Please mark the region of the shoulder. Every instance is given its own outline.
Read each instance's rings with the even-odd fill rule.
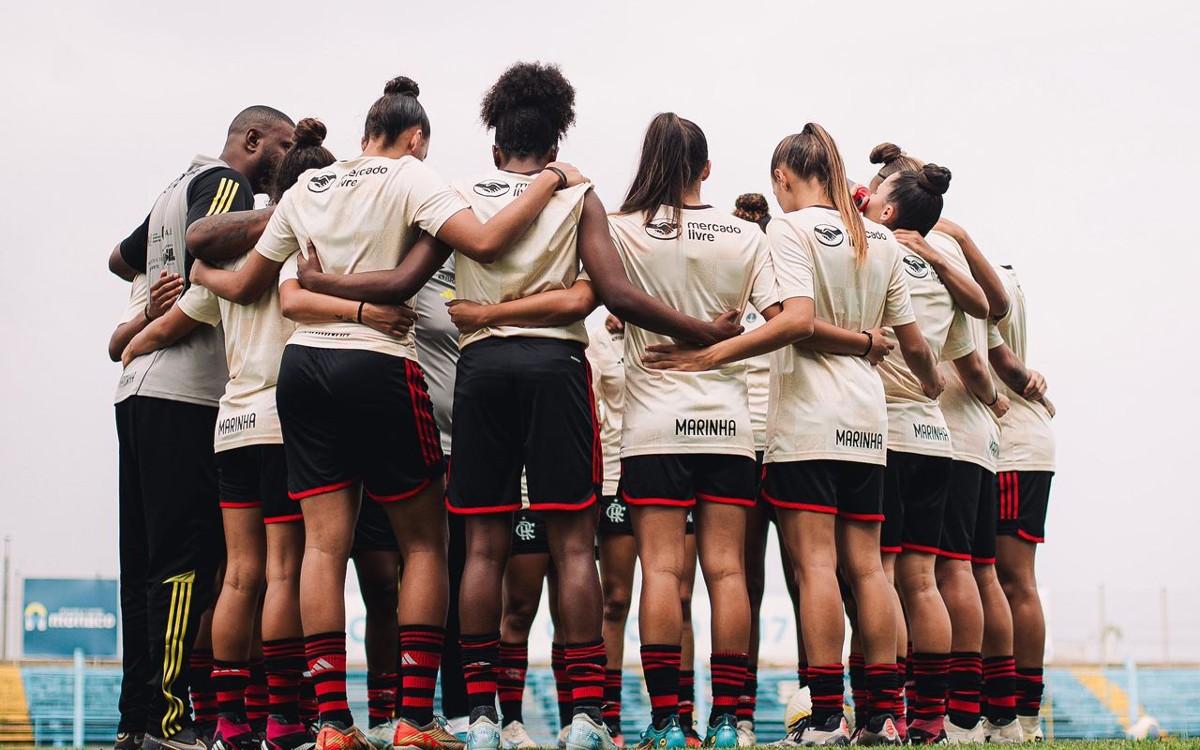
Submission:
[[[253,195],[253,188],[246,176],[227,166],[215,166],[199,174],[188,186],[189,198],[205,192],[211,193],[218,190],[232,190],[235,184],[238,190],[246,190],[248,195]]]

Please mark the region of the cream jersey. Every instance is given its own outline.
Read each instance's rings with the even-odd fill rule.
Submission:
[[[1011,400],[1011,408],[1000,421],[1000,451],[999,470],[1004,471],[1055,471],[1056,445],[1049,413],[1043,404],[1026,400],[1022,395],[1003,385],[1004,392]],[[995,330],[1018,358],[1027,363],[1026,316],[1026,301],[1015,272],[1009,266],[996,269],[1008,293],[1010,304],[1008,314],[995,322]]]
[[[625,384],[624,333],[610,333],[602,323],[589,331],[589,344],[586,352],[592,371],[592,385],[600,427],[600,438],[603,452],[604,470],[602,494],[609,497],[616,496],[621,473],[620,450]]]
[[[899,347],[893,349],[877,368],[883,381],[888,415],[888,450],[925,455],[952,457],[951,436],[937,401],[928,399],[924,394],[919,380],[908,366]],[[952,361],[972,352],[975,348],[965,314],[957,305],[943,282],[931,266],[917,254],[904,250],[902,262],[917,324],[935,359],[939,361]]]
[[[363,156],[302,174],[296,185],[285,193],[255,249],[270,260],[282,263],[299,251],[307,255],[306,241],[313,240],[325,272],[342,274],[395,268],[422,231],[436,235],[445,221],[468,205],[430,168],[412,155],[397,159]],[[325,322],[299,324],[289,343],[319,348],[366,350],[417,360],[412,331],[398,339],[353,322]],[[280,284],[288,279],[281,271]]]
[[[945,361],[939,366],[946,382],[945,389],[939,400],[940,407],[950,433],[953,459],[978,465],[991,472],[996,472],[1000,449],[998,425],[992,411],[969,391],[959,377],[956,369],[950,361]],[[926,237],[927,243],[966,273],[970,272],[964,253],[956,241],[944,233],[932,231]],[[965,320],[974,348],[973,356],[980,357],[986,367],[986,353],[988,349],[988,325],[985,321],[967,316]]]
[[[816,318],[854,332],[885,326],[901,325],[915,321],[907,283],[904,278],[901,247],[886,228],[865,220],[869,251],[861,268],[837,210],[813,206],[772,219],[767,231],[781,299],[805,296],[813,298]],[[786,346],[774,352],[771,368],[770,410],[768,415],[766,463],[824,459],[886,465],[888,423],[882,382],[866,359],[855,356],[834,355]]]
[[[680,209],[677,222],[674,209],[662,206],[648,222],[642,213],[610,216],[610,231],[631,282],[675,310],[701,320],[712,320],[728,310],[745,309],[748,302],[759,310],[777,302],[774,274],[766,238],[757,226],[708,206]],[[641,364],[641,356],[649,345],[674,343],[670,338],[627,324],[625,340],[626,387],[621,446],[621,457],[656,454],[732,454],[754,457],[754,440],[749,411],[745,364],[734,363],[710,372],[652,371]]]
[[[769,401],[769,387],[771,354],[767,353],[742,361],[745,368],[751,424],[754,437],[755,452],[764,452],[766,448],[766,430]],[[741,323],[747,333],[762,326],[766,320],[760,312],[752,308],[745,311]]]
[[[220,452],[252,445],[283,443],[275,398],[281,357],[284,348],[297,326],[282,316],[277,288],[269,289],[252,305],[239,305],[220,298],[203,287],[194,284],[178,302],[182,312],[193,319],[211,326],[222,324],[225,330],[225,348],[230,377],[220,401],[214,436],[214,451]],[[227,266],[234,271],[245,264],[248,255],[243,255]]]
[[[457,253],[457,297],[483,304],[494,304],[528,297],[538,293],[572,287],[581,272],[577,249],[578,225],[589,183],[557,191],[527,231],[495,263],[483,264]],[[536,176],[496,170],[479,177],[454,181],[454,187],[462,198],[470,203],[480,221],[488,221],[522,194]],[[460,349],[476,341],[491,337],[533,337],[575,341],[586,344],[588,335],[581,320],[564,327],[528,327],[506,326],[487,327],[460,337]]]

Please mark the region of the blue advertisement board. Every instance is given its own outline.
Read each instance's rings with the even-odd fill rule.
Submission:
[[[76,648],[81,648],[87,657],[115,657],[118,653],[118,581],[103,579],[25,579],[24,584],[24,601],[22,623],[24,657],[70,658]]]

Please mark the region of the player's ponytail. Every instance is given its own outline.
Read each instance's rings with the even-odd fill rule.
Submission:
[[[293,144],[280,161],[269,192],[271,204],[278,203],[284,194],[305,171],[327,167],[336,160],[333,154],[322,145],[328,130],[320,120],[313,118],[304,118],[296,125]]]
[[[896,172],[905,171],[920,172],[925,163],[919,159],[906,153],[901,147],[889,142],[879,144],[869,153],[869,161],[873,164],[881,165],[872,183],[872,188],[876,189],[880,183]]]
[[[418,99],[420,89],[416,82],[404,76],[399,76],[386,83],[383,96],[374,103],[368,113],[364,128],[364,137],[368,140],[380,139],[385,148],[391,146],[402,133],[415,126],[419,126],[423,135],[427,138],[430,134],[430,124],[428,116]]]
[[[644,139],[637,171],[619,211],[622,215],[642,212],[646,221],[650,221],[661,206],[670,206],[674,211],[674,221],[678,222],[685,194],[700,181],[708,161],[708,146],[704,133],[695,123],[670,112],[657,114],[648,126]]]

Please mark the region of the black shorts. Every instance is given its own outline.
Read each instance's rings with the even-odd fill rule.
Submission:
[[[999,515],[997,534],[1018,537],[1032,543],[1038,544],[1045,542],[1045,525],[1048,509],[1048,503],[1053,472],[1035,471],[1012,471],[999,473]]]
[[[519,511],[514,514],[513,531],[510,555],[535,554],[549,554],[549,548],[547,528],[543,514],[536,511]]]
[[[619,493],[628,505],[642,506],[693,507],[698,500],[751,507],[755,504],[756,483],[753,458],[724,454],[655,454],[623,458]]]
[[[633,531],[628,504],[618,495],[606,496],[601,497],[600,514],[597,531],[599,535],[617,534],[624,535],[632,535]]]
[[[265,524],[299,522],[303,519],[298,504],[287,496],[287,469],[284,445],[280,444],[260,444],[240,447],[216,453],[220,503],[221,509],[261,508]]]
[[[365,492],[360,505],[359,515],[355,527],[351,556],[366,552],[387,551],[398,551],[398,544],[385,508],[380,504],[366,497]]]
[[[763,496],[773,505],[779,508],[834,514],[849,520],[873,522],[884,521],[883,508],[884,467],[879,465],[841,460],[807,460],[766,464],[762,489]]]
[[[881,531],[881,552],[898,553],[904,551],[934,554],[939,552],[946,500],[950,481],[952,460],[948,457],[931,456],[888,450],[884,487],[884,520]]]
[[[996,513],[996,475],[975,463],[955,460],[951,464],[950,480],[945,509],[939,554],[947,558],[985,564],[995,563]]]
[[[447,501],[450,512],[465,514],[510,512],[521,510],[520,472],[526,472],[530,510],[580,511],[594,505],[602,475],[602,461],[589,367],[582,343],[561,340],[515,337],[483,339],[464,348],[458,361],[453,405],[454,461],[450,471]]]
[[[323,349],[289,344],[282,357],[277,393],[277,402],[287,456],[289,495],[295,500],[342,489],[361,481],[369,497],[381,503],[408,499],[421,491],[443,472],[442,450],[421,366],[409,359],[370,351]]]

